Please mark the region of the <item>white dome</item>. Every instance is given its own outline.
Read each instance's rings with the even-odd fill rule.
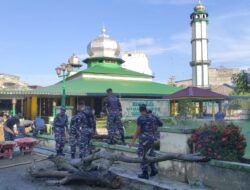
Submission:
[[[113,40],[110,36],[106,34],[106,30],[103,26],[102,31],[102,33],[97,37],[90,42],[87,47],[87,53],[88,53],[90,57],[110,57],[115,58],[119,57],[120,53],[120,47],[117,41]]]
[[[68,63],[72,65],[80,65],[80,61],[79,57],[74,54],[68,59]]]

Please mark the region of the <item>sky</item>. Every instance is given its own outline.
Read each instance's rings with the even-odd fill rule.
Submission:
[[[67,60],[74,52],[82,59],[87,57],[86,48],[89,42],[99,34],[103,23],[106,27],[107,32],[111,37],[119,42],[123,51],[145,51],[149,59],[150,66],[155,76],[155,81],[166,83],[170,76],[174,75],[178,81],[191,78],[191,68],[189,64],[191,57],[191,38],[190,15],[198,0],[0,0],[0,73],[19,75],[23,81],[33,84],[44,86],[52,84],[59,80],[55,72],[55,68]],[[209,14],[208,36],[209,40],[209,58],[212,62],[211,67],[226,67],[249,68],[250,64],[250,0],[202,0]]]

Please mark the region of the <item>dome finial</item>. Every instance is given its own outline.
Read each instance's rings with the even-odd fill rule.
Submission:
[[[205,11],[205,6],[203,5],[201,0],[198,0],[198,2],[194,9],[196,11]]]
[[[102,31],[101,29],[102,34],[105,34],[106,32],[106,28],[104,24],[102,26]]]

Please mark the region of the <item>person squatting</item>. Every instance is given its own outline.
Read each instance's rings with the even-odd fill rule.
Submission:
[[[104,102],[103,111],[107,113],[107,125],[108,137],[109,139],[108,144],[114,144],[114,137],[118,129],[118,133],[119,132],[122,144],[125,145],[124,129],[122,123],[121,119],[122,117],[122,109],[120,101],[116,96],[114,96],[111,88],[110,88],[106,90],[107,94],[107,96],[104,100]]]
[[[94,110],[87,106],[86,107],[84,102],[80,102],[77,106],[77,113],[72,119],[70,125],[70,129],[69,133],[70,139],[69,139],[71,150],[71,158],[74,159],[75,157],[77,144],[79,147],[79,152],[80,152],[79,156],[80,158],[88,156],[91,152],[90,143],[90,141],[92,137],[96,132],[96,126],[95,115]]]
[[[149,179],[148,171],[149,165],[151,169],[151,171],[150,176],[154,176],[158,174],[158,172],[155,166],[155,163],[152,163],[148,164],[145,159],[146,159],[146,154],[149,153],[148,155],[151,156],[155,156],[154,147],[154,142],[159,138],[157,134],[157,128],[162,125],[162,123],[159,118],[154,115],[150,112],[147,112],[147,109],[145,104],[143,104],[139,106],[140,115],[137,119],[137,128],[132,141],[129,145],[130,148],[134,143],[135,141],[139,136],[139,144],[137,149],[137,153],[140,158],[142,158],[141,167],[142,173],[138,175],[139,178],[148,179]]]

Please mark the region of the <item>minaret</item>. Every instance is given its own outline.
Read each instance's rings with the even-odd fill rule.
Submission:
[[[203,4],[202,4],[200,0],[199,0],[198,4],[195,6],[194,11],[190,16],[191,20],[192,32],[192,38],[191,42],[192,46],[192,60],[190,64],[192,68],[192,85],[198,87],[205,88],[209,88],[208,71],[208,67],[210,64],[210,60],[208,60],[208,44],[207,33],[208,15]]]

